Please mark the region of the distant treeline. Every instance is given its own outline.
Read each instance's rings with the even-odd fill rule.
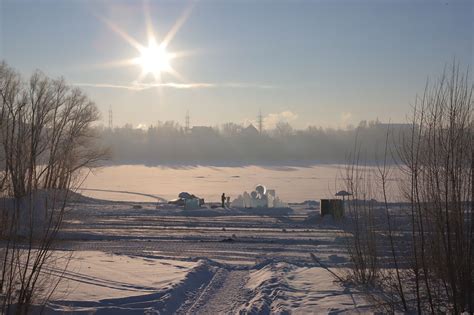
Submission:
[[[383,124],[376,121],[367,122],[363,121],[356,127],[345,129],[325,129],[318,127],[309,127],[303,130],[295,130],[289,123],[279,122],[274,129],[260,132],[252,125],[246,126],[233,123],[226,123],[219,127],[211,127],[197,126],[187,129],[173,121],[167,121],[145,129],[137,129],[129,125],[112,129],[98,128],[104,145],[110,147],[112,154],[112,164],[179,165],[227,165],[236,166],[253,164],[258,165],[305,165],[321,163],[347,163],[347,154],[357,146],[363,160],[375,163],[384,157],[385,143],[388,143],[388,159],[401,141],[402,133],[410,129],[410,125],[400,124]]]

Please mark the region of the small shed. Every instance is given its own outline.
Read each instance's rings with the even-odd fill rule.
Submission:
[[[328,214],[332,215],[334,219],[339,219],[343,217],[344,217],[344,201],[339,199],[321,199],[320,206],[320,210],[321,216],[324,216]]]

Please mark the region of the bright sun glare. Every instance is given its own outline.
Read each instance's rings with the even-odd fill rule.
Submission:
[[[172,59],[172,55],[167,52],[163,44],[158,45],[155,40],[151,40],[148,45],[148,47],[144,47],[140,49],[140,56],[134,59],[134,63],[141,66],[143,75],[152,74],[156,78],[160,77],[163,72],[169,72],[171,69],[170,60]]]
[[[148,45],[143,45],[121,29],[111,21],[103,18],[103,21],[108,25],[110,29],[118,34],[127,42],[138,51],[139,55],[138,57],[112,62],[111,65],[118,67],[132,65],[141,67],[141,73],[136,81],[139,83],[149,75],[154,77],[154,83],[161,84],[163,79],[162,76],[165,72],[182,81],[185,79],[170,65],[172,60],[185,56],[188,52],[170,52],[166,49],[179,29],[185,22],[191,11],[192,7],[191,5],[184,11],[182,15],[175,23],[171,29],[163,38],[160,42],[158,42],[153,31],[152,22],[148,8],[145,6],[144,8],[148,39]]]

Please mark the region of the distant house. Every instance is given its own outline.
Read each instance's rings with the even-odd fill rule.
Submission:
[[[259,135],[259,132],[256,127],[252,124],[250,124],[250,125],[242,130],[242,135],[245,136],[250,137],[254,137]]]

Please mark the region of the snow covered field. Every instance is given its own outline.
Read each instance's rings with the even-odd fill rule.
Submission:
[[[234,313],[251,314],[284,313],[307,314],[369,312],[373,309],[354,288],[345,287],[336,282],[326,267],[341,273],[347,264],[340,226],[329,219],[309,218],[317,211],[302,205],[293,205],[288,215],[282,215],[282,209],[263,213],[255,209],[208,209],[192,212],[164,204],[109,201],[82,198],[72,204],[67,216],[65,228],[57,245],[57,254],[73,253],[67,272],[47,310],[51,314],[68,312],[90,314],[146,313],[151,314],[223,314]],[[309,254],[314,254],[322,265],[315,261]]]
[[[275,166],[217,167],[203,166],[189,167],[183,166],[169,167],[149,167],[141,165],[123,165],[102,168],[89,175],[81,187],[91,189],[101,189],[101,191],[82,191],[83,194],[97,198],[113,200],[154,201],[155,199],[148,196],[107,192],[103,190],[137,192],[145,194],[157,195],[166,199],[176,198],[177,194],[182,191],[188,191],[208,200],[217,201],[222,191],[234,199],[245,190],[250,191],[258,184],[265,184],[267,188],[274,189],[283,200],[289,202],[295,202],[318,198],[325,198],[333,196],[336,191],[335,178],[340,178],[342,165],[323,165],[303,167]]]

